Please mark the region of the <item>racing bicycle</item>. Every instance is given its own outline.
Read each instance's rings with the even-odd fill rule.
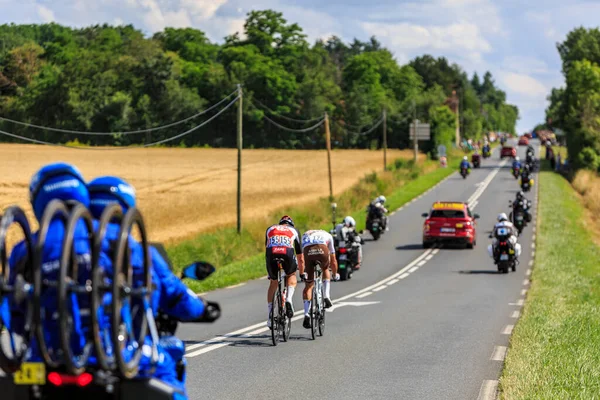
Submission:
[[[312,339],[315,340],[317,328],[320,336],[323,336],[325,331],[325,310],[323,290],[322,273],[321,264],[317,261],[315,264],[315,282],[312,291],[312,299],[310,308],[311,334]]]
[[[276,257],[275,261],[278,267],[278,286],[272,300],[272,309],[270,314],[271,328],[271,334],[273,345],[276,346],[282,337],[284,342],[288,342],[291,328],[291,319],[286,316],[285,304],[287,293],[287,289],[285,283],[285,278],[286,276],[283,267],[284,260]]]

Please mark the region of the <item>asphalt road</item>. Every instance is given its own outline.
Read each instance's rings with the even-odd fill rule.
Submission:
[[[213,325],[182,325],[177,332],[187,343],[188,374],[187,386],[190,399],[259,399],[274,398],[297,399],[478,399],[493,398],[510,332],[517,319],[528,284],[527,277],[533,250],[533,223],[527,227],[519,240],[524,250],[516,272],[500,275],[487,253],[488,236],[498,213],[511,211],[507,206],[520,187],[510,173],[510,162],[500,163],[497,151],[465,180],[456,173],[428,192],[396,212],[391,218],[390,229],[378,242],[367,242],[364,248],[364,267],[349,281],[332,284],[333,310],[328,313],[325,336],[310,341],[310,332],[302,327],[301,283],[295,295],[296,315],[289,342],[273,347],[266,324],[266,280],[256,280],[235,288],[224,289],[207,294],[207,298],[221,302],[223,317]],[[445,248],[426,250],[421,247],[422,216],[436,200],[468,201],[481,216],[478,221],[477,246],[474,250]],[[536,201],[535,188],[526,197]],[[524,148],[519,148],[519,155],[524,158]]]

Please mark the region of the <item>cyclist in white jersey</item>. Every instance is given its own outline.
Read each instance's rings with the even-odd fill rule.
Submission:
[[[330,308],[332,304],[330,297],[330,284],[331,274],[333,274],[335,280],[339,280],[338,267],[335,252],[334,243],[332,235],[323,230],[308,230],[302,237],[302,246],[305,263],[299,267],[300,271],[300,275],[305,282],[305,286],[303,291],[304,307],[304,318],[303,325],[305,329],[310,329],[310,316],[309,312],[312,298],[312,290],[314,285],[315,273],[315,265],[319,263],[323,272],[323,278],[324,298],[325,308]]]

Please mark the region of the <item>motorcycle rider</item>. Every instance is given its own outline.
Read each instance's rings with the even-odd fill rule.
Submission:
[[[153,245],[149,247],[152,266],[153,282],[158,298],[153,307],[155,317],[158,311],[183,322],[207,321],[214,317],[207,310],[205,303],[176,276],[171,271],[167,262]],[[90,181],[87,186],[90,196],[90,211],[93,217],[98,220],[107,206],[113,203],[119,204],[124,214],[131,208],[136,206],[136,198],[135,189],[121,178],[110,176],[103,176]],[[185,393],[185,377],[183,373],[186,364],[184,358],[185,346],[182,340],[173,335],[160,337],[159,354],[165,351],[169,357],[162,357],[157,366],[153,376],[162,381],[170,384]],[[100,259],[100,265],[108,269],[112,269],[112,261],[110,255],[112,241],[117,241],[120,224],[110,223],[107,228],[102,250],[103,254]],[[132,264],[135,274],[137,269],[141,274],[143,262],[141,246],[136,242],[132,242]],[[145,370],[150,368],[148,357],[143,357],[140,366],[141,376],[145,375]]]
[[[357,263],[353,268],[357,270],[360,269],[362,261],[362,237],[360,243],[355,242],[355,238],[360,237],[356,231],[355,232],[356,223],[353,217],[349,216],[346,216],[343,221],[335,227],[336,239],[338,243],[343,243],[347,245],[349,243],[357,243],[358,247],[357,256]]]
[[[495,256],[497,244],[498,244],[498,233],[505,231],[508,237],[508,241],[511,245],[515,251],[515,255],[517,262],[521,252],[521,245],[517,241],[517,231],[513,224],[509,221],[507,215],[504,213],[500,213],[497,218],[497,222],[494,227],[492,233],[489,237],[493,238],[492,244],[488,245],[488,252],[490,257],[494,259],[495,263],[498,261]]]
[[[291,217],[284,215],[277,224],[270,226],[266,231],[265,241],[266,253],[266,267],[270,281],[267,293],[268,313],[267,326],[271,329],[271,319],[270,317],[273,305],[272,300],[278,286],[278,276],[279,270],[275,259],[280,258],[284,260],[283,266],[287,289],[287,293],[285,306],[287,318],[291,318],[294,314],[293,303],[293,296],[297,282],[295,273],[299,266],[302,271],[304,271],[304,258],[300,241],[300,232],[294,227],[294,223]]]
[[[512,204],[513,213],[519,210],[521,210],[525,213],[525,217],[527,222],[531,222],[532,216],[529,210],[531,206],[531,201],[526,198],[523,191],[519,191],[516,196],[515,200]]]
[[[338,268],[335,252],[333,236],[324,230],[308,230],[302,237],[302,245],[305,264],[299,268],[300,275],[305,284],[303,292],[304,308],[304,316],[303,327],[307,329],[311,329],[310,318],[310,309],[315,276],[314,264],[319,262],[323,273],[323,283],[325,308],[330,308],[332,304],[330,297],[330,282],[332,273],[335,281],[341,279],[337,272]]]
[[[367,210],[368,212],[368,222],[375,218],[380,218],[383,224],[385,231],[389,231],[388,219],[387,215],[388,211],[385,207],[386,197],[382,195],[380,195],[370,203]]]
[[[512,166],[513,170],[516,169],[518,169],[520,171],[522,167],[520,160],[520,159],[517,155],[513,161]]]
[[[531,178],[530,175],[530,166],[527,164],[526,163],[523,167],[521,174],[521,182],[529,182]]]
[[[468,158],[467,156],[464,156],[463,159],[460,164],[460,170],[462,171],[463,168],[467,169],[467,172],[469,172],[471,168],[471,164],[469,163]]]

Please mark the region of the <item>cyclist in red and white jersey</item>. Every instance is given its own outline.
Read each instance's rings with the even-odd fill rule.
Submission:
[[[278,285],[278,273],[279,269],[275,258],[283,260],[283,267],[286,277],[287,292],[286,301],[286,315],[290,318],[294,315],[293,302],[293,295],[297,284],[296,273],[299,264],[302,271],[304,270],[304,257],[303,257],[299,231],[294,227],[294,223],[291,217],[284,215],[279,222],[279,223],[268,228],[266,232],[266,266],[270,282],[267,294],[268,310],[268,315],[267,326],[271,328],[270,314],[273,306],[272,301]]]
[[[333,305],[330,299],[330,286],[331,274],[333,274],[335,280],[339,280],[338,267],[335,254],[334,241],[332,235],[323,230],[308,230],[302,237],[302,245],[305,262],[306,272],[303,265],[300,268],[300,275],[305,282],[303,294],[304,304],[304,317],[303,326],[307,329],[311,329],[309,312],[312,299],[312,290],[314,285],[315,273],[315,265],[319,263],[323,272],[323,283],[325,308],[329,308]]]

